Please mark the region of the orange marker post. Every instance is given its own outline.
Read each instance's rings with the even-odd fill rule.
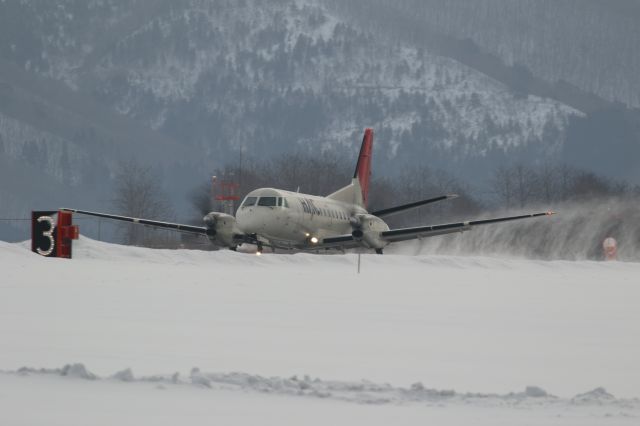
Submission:
[[[612,237],[608,237],[603,241],[604,259],[607,261],[612,261],[617,260],[617,244],[616,240]]]

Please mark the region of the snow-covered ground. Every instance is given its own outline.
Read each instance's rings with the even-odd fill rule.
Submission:
[[[557,424],[561,425],[638,424],[640,418],[640,263],[551,262],[473,257],[362,255],[362,273],[356,274],[356,255],[252,255],[229,252],[151,250],[110,245],[83,238],[74,245],[74,260],[47,259],[31,254],[24,244],[0,244],[0,424],[58,425],[85,424],[282,424],[413,424],[430,420],[434,424]]]

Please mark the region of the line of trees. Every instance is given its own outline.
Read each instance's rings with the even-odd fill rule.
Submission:
[[[559,164],[545,164],[536,168],[520,163],[510,165],[502,165],[496,169],[489,183],[490,190],[504,208],[521,208],[531,205],[539,205],[570,201],[582,201],[615,197],[627,194],[639,194],[639,186],[634,187],[625,182],[613,180],[588,171],[575,168],[563,163]]]

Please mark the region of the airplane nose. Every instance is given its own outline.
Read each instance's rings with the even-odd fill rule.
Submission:
[[[236,216],[236,221],[238,225],[244,232],[249,233],[254,233],[258,232],[258,228],[252,208],[245,208],[237,211]]]

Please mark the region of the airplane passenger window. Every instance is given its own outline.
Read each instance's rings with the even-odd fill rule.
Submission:
[[[271,207],[276,206],[277,197],[260,197],[259,201],[258,202],[258,206],[269,206]]]
[[[258,197],[247,197],[244,202],[242,206],[242,207],[246,207],[255,205],[257,198]]]

